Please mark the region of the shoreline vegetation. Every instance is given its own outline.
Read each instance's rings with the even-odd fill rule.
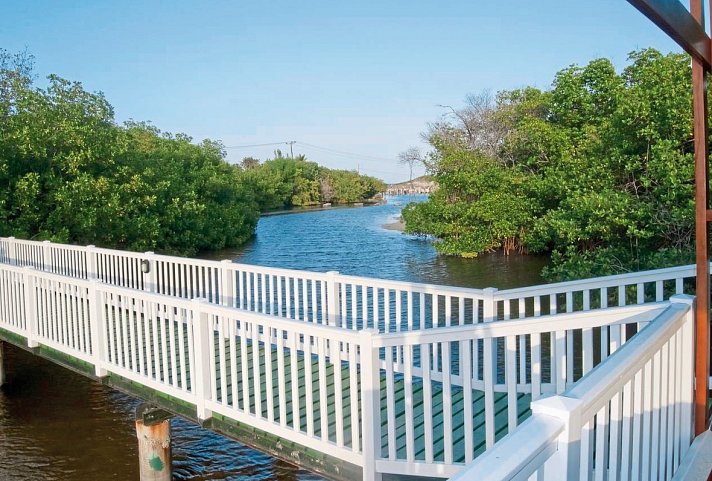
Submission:
[[[608,59],[596,59],[583,66],[570,66],[557,73],[549,90],[527,87],[509,91],[468,96],[465,107],[450,110],[424,134],[433,150],[424,156],[415,147],[404,153],[404,159],[422,161],[439,186],[426,202],[407,205],[402,212],[407,233],[434,237],[439,253],[472,258],[488,252],[521,253],[551,253],[551,265],[543,271],[548,281],[567,280],[687,264],[694,259],[694,199],[690,56],[672,53],[665,55],[651,48],[631,52],[627,66],[619,73]]]
[[[351,171],[325,168],[301,156],[287,158],[278,150],[265,162],[246,156],[238,166],[226,161],[226,150],[221,142],[207,139],[197,144],[188,135],[163,132],[148,122],[129,121],[119,124],[115,121],[113,108],[102,94],[86,91],[81,84],[50,75],[44,88],[34,84],[33,57],[25,51],[16,54],[0,49],[0,235],[29,239],[182,255],[240,246],[253,237],[260,214],[273,209],[316,205],[367,202],[387,187],[381,180]]]

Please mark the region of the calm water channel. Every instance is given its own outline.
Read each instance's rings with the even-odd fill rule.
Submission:
[[[15,349],[7,349],[8,384],[0,390],[0,480],[71,480],[82,481],[138,479],[133,412],[138,401]],[[471,260],[447,258],[437,255],[428,241],[409,237],[381,227],[396,220],[401,208],[410,199],[394,197],[385,205],[366,207],[338,208],[294,214],[265,216],[259,222],[256,239],[242,249],[209,254],[211,258],[231,258],[244,263],[320,271],[337,270],[346,274],[471,287],[514,287],[542,282],[538,273],[547,260],[542,257],[507,257],[496,255]],[[321,478],[176,418],[173,423],[174,476],[180,480],[317,480]]]

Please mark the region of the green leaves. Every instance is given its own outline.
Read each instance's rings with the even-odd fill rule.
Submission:
[[[440,189],[426,204],[408,207],[404,212],[407,232],[438,237],[437,247],[442,253],[471,256],[494,249],[553,252],[552,265],[546,272],[551,279],[572,278],[662,266],[685,259],[692,250],[693,218],[693,181],[691,95],[689,57],[676,54],[663,55],[650,48],[631,53],[630,64],[618,75],[609,60],[599,58],[582,67],[571,66],[558,73],[549,92],[528,88],[498,94],[496,118],[506,133],[494,155],[456,143],[432,138]],[[449,138],[458,138],[457,125],[439,125],[439,132],[449,132]]]

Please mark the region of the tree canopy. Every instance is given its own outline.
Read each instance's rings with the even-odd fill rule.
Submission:
[[[355,193],[336,189],[338,201],[353,202],[359,196],[368,197],[380,189],[380,181],[340,171],[326,171],[310,161],[277,158],[260,166],[256,159],[244,159],[243,168],[227,163],[221,142],[208,140],[198,143],[186,135],[165,133],[149,123],[132,121],[119,126],[115,121],[113,108],[102,94],[87,92],[80,83],[50,75],[46,88],[35,87],[32,76],[32,57],[25,52],[13,55],[0,48],[0,235],[138,250],[151,250],[188,255],[201,250],[211,250],[240,245],[254,234],[260,209],[288,205],[307,205],[320,198],[320,180],[351,176],[350,181],[360,186]]]
[[[462,110],[453,110],[440,121],[432,124],[425,135],[434,149],[426,162],[441,188],[424,204],[410,205],[403,211],[407,232],[437,237],[436,247],[445,254],[472,256],[495,250],[552,253],[552,263],[545,273],[550,279],[565,279],[659,267],[691,261],[693,253],[694,199],[692,144],[691,80],[689,57],[646,49],[630,53],[628,66],[619,74],[608,59],[595,59],[585,66],[571,66],[556,73],[551,90],[544,91],[530,87],[500,92],[494,97],[472,97]]]

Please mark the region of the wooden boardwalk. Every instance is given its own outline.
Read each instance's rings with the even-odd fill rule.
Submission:
[[[694,266],[504,291],[467,289],[344,276],[337,273],[314,273],[83,247],[0,238],[0,338],[278,457],[336,480],[378,480],[383,475],[446,478],[454,475],[531,417],[530,406],[548,394],[563,394],[664,310],[667,297],[682,293],[694,271]]]
[[[316,355],[311,364],[311,384],[315,399],[309,409],[307,401],[305,362],[303,355],[299,355],[296,361],[298,374],[297,391],[300,429],[307,430],[308,418],[313,418],[315,435],[322,437],[321,426],[320,375]],[[225,360],[224,397],[223,392],[223,379],[218,377],[217,396],[232,407],[239,397],[232,393],[243,393],[247,388],[250,401],[247,410],[255,413],[253,362],[247,362],[247,384],[241,375],[237,375],[233,384],[232,371],[233,361],[228,355]],[[462,388],[453,388],[450,403],[455,428],[454,434],[454,462],[465,463],[464,431],[464,396]],[[394,399],[396,443],[395,449],[398,459],[406,459],[405,397],[405,381],[401,378],[396,380],[394,388]],[[435,461],[444,461],[443,405],[444,401],[442,383],[433,383],[432,396],[433,412],[438,413],[433,419],[433,449]],[[424,398],[422,380],[415,383],[412,397],[415,431],[415,459],[425,461]],[[472,410],[474,414],[475,437],[481,441],[475,446],[475,457],[485,451],[485,405],[483,392],[473,389]],[[336,402],[338,395],[335,391],[334,365],[327,365],[325,383],[327,387],[328,439],[336,440]],[[382,456],[389,457],[386,377],[381,378],[381,435]],[[507,433],[508,404],[506,393],[495,393],[495,399],[497,440]],[[289,396],[283,406],[273,403],[273,418],[280,423],[281,412],[286,412],[286,425],[294,426],[294,405],[292,395],[294,387],[290,376],[284,387]],[[350,397],[342,395],[341,403],[346,447],[351,447],[351,412]],[[260,347],[260,399],[265,399],[268,394],[264,348]],[[517,399],[517,410],[520,423],[530,415],[529,405],[531,400],[530,395],[518,394]],[[271,392],[277,392],[279,383],[277,352],[274,348],[271,365],[273,388]],[[343,363],[341,376],[342,382],[348,385],[351,381],[349,364]],[[239,353],[235,359],[236,372],[241,373],[242,359]],[[267,403],[261,403],[261,415],[268,418]],[[291,357],[286,355],[284,369],[290,369]],[[219,357],[215,358],[215,370],[221,372]],[[219,343],[216,336],[215,349],[219,351]],[[250,345],[249,352],[251,359],[253,350]]]

